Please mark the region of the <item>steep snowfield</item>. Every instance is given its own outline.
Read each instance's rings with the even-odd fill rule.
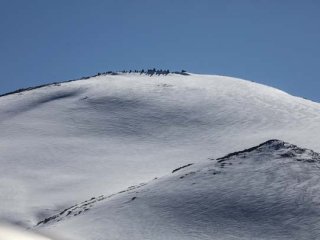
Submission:
[[[101,196],[74,206],[40,223],[38,228],[53,233],[58,233],[70,239],[84,240],[97,239],[173,239],[221,239],[225,240],[244,239],[301,240],[320,239],[320,154],[277,140],[273,140],[263,143],[257,147],[233,154],[219,159],[197,164],[183,168],[161,178],[154,180],[147,184],[110,197]]]
[[[0,98],[0,190],[0,220],[31,226],[43,219],[77,202],[103,194],[108,195],[164,175],[174,168],[190,163],[206,161],[209,157],[216,158],[235,151],[250,147],[267,140],[277,138],[320,152],[320,104],[292,96],[279,90],[251,82],[227,77],[198,75],[183,76],[176,74],[153,76],[134,74],[123,74],[115,76],[100,76],[80,81],[52,85],[6,96]]]

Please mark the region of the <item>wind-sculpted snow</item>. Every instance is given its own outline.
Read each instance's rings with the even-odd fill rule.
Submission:
[[[47,219],[39,223],[37,228],[51,232],[62,233],[71,239],[218,239],[228,240],[235,239],[253,239],[257,240],[266,239],[278,240],[295,239],[318,239],[320,235],[320,170],[320,154],[277,140],[271,140],[253,148],[231,154],[225,157],[203,163],[196,164],[182,168],[172,174],[154,180],[143,186],[134,187],[113,196],[93,198],[89,200],[65,210],[58,215]]]
[[[191,163],[198,163],[250,147],[270,139],[278,138],[320,152],[320,104],[292,96],[279,90],[251,82],[227,77],[190,74],[185,76],[177,74],[159,75],[149,75],[131,74],[104,75],[78,81],[48,85],[0,97],[0,220],[27,226],[31,226],[48,217],[58,214],[61,210],[94,196],[104,195],[109,196],[127,188],[163,175],[179,167]]]

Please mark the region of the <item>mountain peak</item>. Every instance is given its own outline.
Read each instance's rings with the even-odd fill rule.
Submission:
[[[21,222],[30,225],[43,218],[54,215],[56,207],[63,208],[90,196],[97,196],[102,193],[108,196],[118,192],[127,186],[132,186],[166,174],[173,169],[194,162],[194,166],[178,171],[173,177],[187,172],[209,157],[216,158],[257,144],[269,139],[283,139],[319,152],[320,105],[303,99],[291,96],[279,90],[256,83],[229,77],[193,74],[186,76],[176,74],[156,75],[122,73],[116,76],[103,74],[83,80],[52,84],[17,91],[9,96],[0,98],[1,159],[1,176],[0,217],[10,222]],[[276,140],[272,140],[241,154],[249,158],[235,159],[226,163],[223,170],[229,171],[235,166],[246,167],[245,175],[251,168],[251,163],[259,169],[263,164],[274,165],[276,169],[283,163],[316,169],[313,164],[305,164],[292,159],[314,160],[313,153]],[[212,161],[211,164],[218,167],[223,164]],[[283,157],[293,155],[293,159]]]
[[[290,158],[294,159],[298,161],[302,161],[311,162],[320,161],[320,154],[313,151],[309,149],[301,148],[295,145],[276,139],[272,139],[258,145],[254,147],[250,148],[244,150],[231,153],[223,157],[216,159],[220,162],[230,159],[234,157],[240,158],[244,158],[248,155],[254,155],[258,153],[262,153],[271,154],[275,157],[280,158]]]

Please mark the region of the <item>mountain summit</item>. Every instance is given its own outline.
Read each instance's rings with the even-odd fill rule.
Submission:
[[[320,104],[296,97],[274,88],[244,80],[220,76],[189,74],[150,75],[135,73],[125,73],[114,75],[101,75],[86,79],[38,87],[0,97],[0,165],[0,219],[9,222],[29,227],[77,203],[94,196],[109,196],[125,189],[164,175],[179,167],[192,163],[196,166],[210,158],[216,158],[254,146],[269,139],[280,139],[319,152],[320,118]],[[187,167],[175,172],[179,174]]]

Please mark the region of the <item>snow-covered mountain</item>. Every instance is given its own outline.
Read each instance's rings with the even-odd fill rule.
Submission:
[[[129,187],[145,183],[155,178],[165,175],[173,169],[190,163],[199,164],[207,164],[209,158],[217,158],[232,152],[251,147],[270,139],[279,139],[320,152],[320,104],[290,95],[282,91],[266,86],[248,81],[228,77],[191,74],[187,75],[174,74],[149,76],[132,73],[133,74],[103,75],[83,80],[50,85],[0,97],[0,164],[0,220],[32,227],[39,222],[77,203],[100,195],[109,196]]]
[[[277,140],[271,140],[253,148],[231,154],[219,159],[176,169],[173,173],[152,181],[144,186],[134,187],[112,196],[100,196],[78,204],[44,220],[37,225],[52,233],[63,233],[71,239],[87,240],[94,239],[219,239],[227,240],[236,239],[260,239],[285,240],[320,239],[320,154]]]

